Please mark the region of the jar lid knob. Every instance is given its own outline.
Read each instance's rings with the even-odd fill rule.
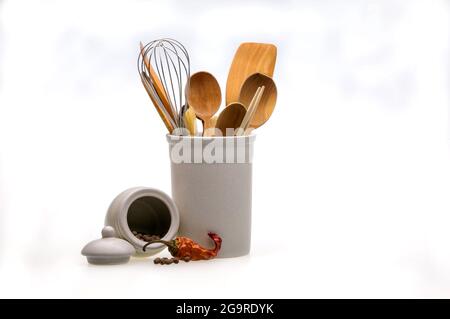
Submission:
[[[102,230],[102,238],[112,238],[117,237],[116,234],[115,229],[111,226],[105,226]]]

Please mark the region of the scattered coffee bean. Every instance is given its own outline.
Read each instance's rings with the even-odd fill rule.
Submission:
[[[192,259],[188,256],[187,256],[182,259],[186,262],[188,262]]]
[[[175,257],[169,258],[165,257],[159,258],[161,257],[158,257],[153,260],[154,264],[167,265],[174,264],[172,263],[177,264],[182,260],[186,262],[188,262],[192,259],[189,257],[181,258]]]

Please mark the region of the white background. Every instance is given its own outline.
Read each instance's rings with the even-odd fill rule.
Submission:
[[[18,1],[0,1],[0,297],[402,297],[450,297],[450,160],[448,142],[449,64],[449,1],[274,1],[125,1]],[[224,90],[229,64],[240,41],[272,42],[278,46],[278,59],[274,77],[280,92],[276,109],[270,121],[257,131],[254,168],[253,243],[251,255],[243,258],[191,263],[162,267],[153,265],[150,259],[135,260],[125,265],[106,267],[89,266],[79,252],[86,242],[99,237],[107,207],[116,194],[129,187],[140,185],[156,187],[170,194],[170,174],[165,129],[139,81],[136,65],[139,40],[146,42],[159,37],[174,37],[190,50],[192,72],[206,70],[215,74]]]

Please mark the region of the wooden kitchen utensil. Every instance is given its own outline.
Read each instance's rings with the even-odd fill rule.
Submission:
[[[186,128],[188,129],[191,136],[195,136],[197,134],[196,117],[195,111],[191,108],[188,108],[186,112],[184,114],[184,120]]]
[[[172,133],[175,127],[175,124],[172,119],[171,119],[169,114],[164,107],[156,94],[153,87],[148,78],[145,74],[141,74],[141,78],[142,84],[156,109],[159,115],[170,134]]]
[[[187,97],[188,105],[193,108],[198,118],[202,119],[203,125],[203,136],[210,136],[209,129],[214,127],[211,119],[220,107],[221,101],[221,93],[219,84],[213,75],[207,72],[198,72],[192,75],[188,83]]]
[[[234,130],[240,127],[246,113],[246,108],[240,102],[236,102],[229,105],[221,112],[219,116],[215,127],[221,131],[223,136],[230,135],[234,135]],[[234,129],[231,134],[227,134],[226,128]]]
[[[251,75],[258,72],[272,77],[276,63],[277,49],[275,45],[260,43],[242,43],[237,50],[233,59],[228,75],[226,87],[226,105],[229,105],[230,103],[239,101],[239,96],[241,88],[245,80]]]
[[[270,117],[274,109],[276,103],[277,95],[277,89],[275,84],[272,78],[263,74],[259,73],[255,73],[247,78],[242,86],[240,91],[239,100],[242,104],[248,108],[256,90],[260,87],[264,86],[265,88],[264,94],[261,99],[259,105],[256,110],[252,119],[249,123],[249,127],[257,128],[264,124]]]
[[[159,99],[159,98],[156,94],[149,79],[145,74],[141,74],[141,80],[144,87],[151,100],[164,124],[166,127],[170,135],[172,133],[175,127],[175,124],[166,110]]]

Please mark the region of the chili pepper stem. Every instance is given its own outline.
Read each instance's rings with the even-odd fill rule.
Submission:
[[[161,243],[172,249],[177,249],[177,248],[173,241],[167,241],[159,239],[160,240],[153,240],[146,243],[143,247],[143,251],[145,252],[148,245],[155,243]]]
[[[216,233],[210,232],[209,231],[208,236],[214,241],[215,247],[213,250],[213,251],[217,256],[217,254],[221,248],[222,240]]]

